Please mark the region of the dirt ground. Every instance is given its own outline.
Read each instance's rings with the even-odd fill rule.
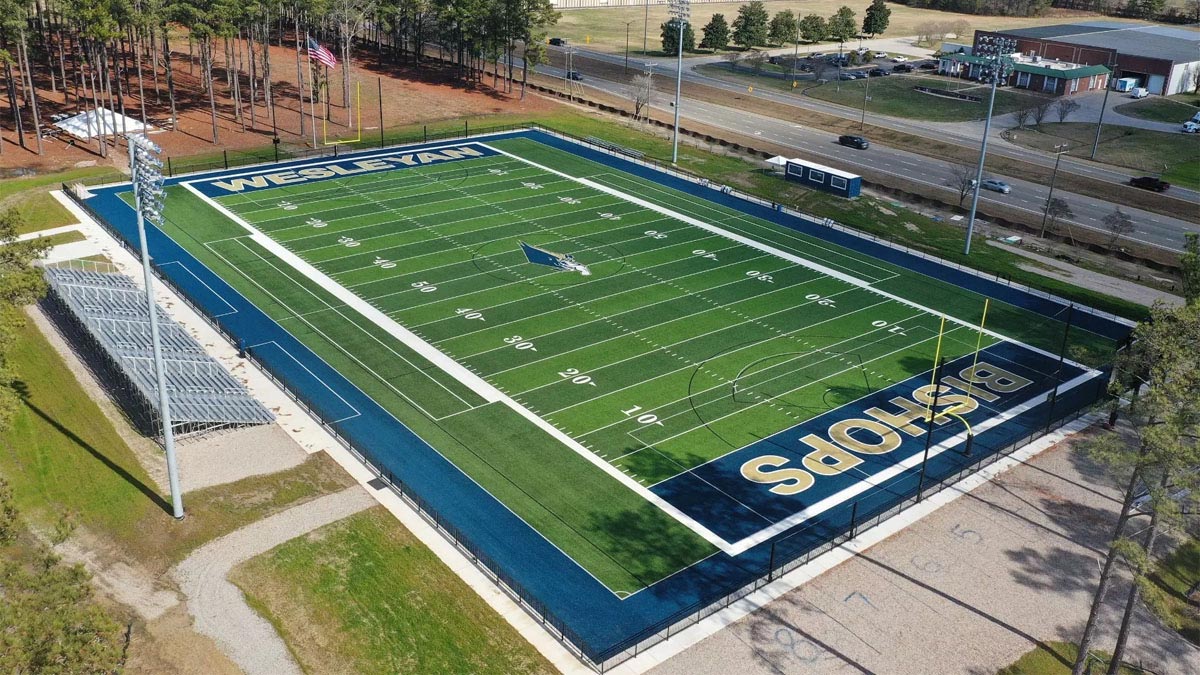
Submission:
[[[363,138],[378,134],[380,126],[387,128],[504,113],[542,114],[559,104],[533,95],[520,100],[519,84],[511,95],[484,86],[472,88],[454,78],[454,70],[425,63],[419,67],[393,63],[392,59],[368,50],[355,51],[351,73],[351,105],[343,105],[340,67],[330,74],[330,123],[323,129],[324,102],[317,105],[317,144],[356,137],[360,115]],[[159,73],[157,86],[148,66],[144,69],[145,117],[153,126],[165,129],[151,135],[169,157],[269,146],[273,134],[272,119],[260,93],[251,120],[250,92],[245,73],[239,78],[242,92],[242,121],[238,121],[225,75],[221,44],[216,46],[217,139],[214,143],[209,101],[200,84],[201,71],[198,56],[189,57],[187,40],[180,38],[172,43],[172,62],[177,93],[178,129],[168,131],[170,114],[164,73]],[[0,102],[0,172],[16,169],[45,171],[76,166],[103,165],[124,166],[124,150],[109,148],[105,159],[97,142],[74,142],[64,133],[60,138],[43,138],[44,153],[38,156],[27,108],[21,109],[26,124],[25,149],[19,145],[9,104],[5,97]],[[298,70],[294,47],[270,47],[276,125],[283,148],[313,146],[311,107],[306,86],[303,104],[299,99]],[[59,81],[58,92],[51,92],[48,74],[39,71],[38,103],[44,128],[53,114],[77,112],[91,108],[90,96],[78,102],[72,92],[65,94]],[[125,86],[125,114],[134,119],[142,119],[136,70],[132,68]],[[301,136],[301,104],[304,109],[304,132]]]

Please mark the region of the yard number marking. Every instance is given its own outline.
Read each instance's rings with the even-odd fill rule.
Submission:
[[[763,273],[756,270],[752,270],[747,272],[746,271],[746,276],[755,278],[760,281],[768,283],[773,283],[773,275]]]
[[[597,386],[592,377],[587,375],[580,374],[580,370],[573,368],[569,368],[563,371],[559,371],[558,375],[562,378],[567,379],[572,383],[581,385],[586,384],[594,387]]]
[[[655,230],[649,230],[643,233],[653,239],[662,240],[660,239],[665,239],[669,236],[665,233],[659,232]]]
[[[478,311],[468,308],[457,308],[455,311],[456,314],[462,316],[466,319],[471,320],[476,320],[485,321],[482,313]]]
[[[543,188],[543,184],[527,181],[522,183],[523,186],[533,190],[539,190]]]
[[[432,285],[425,281],[418,281],[410,284],[411,287],[417,289],[423,293],[433,292],[437,290],[437,286]]]
[[[338,239],[338,243],[342,244],[347,247],[350,248],[356,247],[362,244],[349,236],[343,236]]]
[[[291,210],[296,210],[298,207],[289,201],[284,200],[279,202],[278,201],[278,206],[284,210],[290,211]]]
[[[621,216],[614,214],[610,212],[601,212],[597,214],[600,218],[605,219],[612,221],[616,221],[621,220]]]
[[[512,345],[518,350],[522,350],[537,351],[532,342],[524,339],[523,336],[515,335],[504,339],[503,338],[504,343]]]
[[[818,305],[836,308],[836,303],[834,299],[829,297],[823,297],[818,294],[807,294],[805,297],[806,300],[815,301]]]
[[[373,262],[373,264],[383,269],[391,269],[396,267],[396,263],[392,261],[387,260],[377,256]]]
[[[316,229],[325,228],[328,224],[326,221],[313,217],[306,221],[306,223]]]
[[[494,168],[488,171],[491,175],[502,176],[507,175],[508,171]]]
[[[718,259],[715,254],[707,251],[703,249],[697,249],[692,251],[692,254],[696,256],[715,261],[719,260]]]
[[[559,197],[559,201],[566,204],[577,205],[581,203],[581,200],[573,197],[565,196]]]
[[[889,333],[895,334],[903,336],[907,336],[902,326],[896,325],[892,325],[888,330]],[[876,328],[883,328],[889,325],[887,321],[879,320],[875,320],[871,325]]]
[[[655,424],[661,427],[665,426],[659,419],[657,415],[650,413],[644,413],[636,417],[636,421],[643,425]],[[631,417],[643,409],[641,406],[636,405],[629,409],[621,411],[628,417]]]

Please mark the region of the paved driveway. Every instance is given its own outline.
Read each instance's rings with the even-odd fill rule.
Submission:
[[[653,670],[654,675],[697,675],[711,673],[895,673],[900,674],[993,673],[1041,641],[1076,639],[1085,621],[1106,539],[1119,505],[1104,473],[1065,442],[948,505],[913,526],[705,640]],[[1200,650],[1158,625],[1143,611],[1139,616],[1127,658],[1163,674],[1200,673]],[[1127,585],[1121,582],[1110,595],[1099,648],[1110,648]]]

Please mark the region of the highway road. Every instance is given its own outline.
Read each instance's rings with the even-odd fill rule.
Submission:
[[[871,148],[864,151],[837,145],[836,135],[783,120],[749,113],[734,108],[686,98],[681,109],[684,117],[746,135],[757,136],[794,148],[817,161],[853,171],[860,168],[890,171],[914,181],[946,189],[949,201],[957,201],[954,174],[955,164],[873,143]],[[1135,231],[1129,238],[1142,243],[1181,251],[1184,232],[1200,231],[1197,224],[1132,208],[1121,207],[1133,220]],[[1028,211],[1040,219],[1048,191],[1047,186],[1013,177],[996,175],[1013,186],[1009,195],[983,191],[980,203],[993,202]],[[1070,226],[1107,232],[1101,220],[1113,211],[1114,203],[1056,189],[1055,196],[1064,199],[1071,207],[1075,217],[1068,219]],[[587,51],[586,58],[577,49],[574,64],[586,79],[581,84],[618,96],[626,96],[627,84],[588,75],[587,60],[593,58],[623,64],[623,57]],[[656,89],[653,106],[663,110],[670,110],[674,95],[675,63],[655,64]],[[978,144],[978,138],[954,138],[952,134],[892,118],[870,116],[872,124],[882,124],[924,136],[938,136],[969,145]],[[1126,182],[1129,174],[1089,163],[1070,161],[1072,171],[1115,182]],[[745,87],[690,72],[685,60],[685,78],[724,87],[745,96]],[[812,108],[857,120],[858,113],[841,107],[821,103]],[[1016,150],[1021,160],[1052,163],[1053,157],[1034,152]],[[768,91],[764,96],[794,105],[812,100]],[[540,65],[537,71],[550,76],[563,77],[563,70]]]

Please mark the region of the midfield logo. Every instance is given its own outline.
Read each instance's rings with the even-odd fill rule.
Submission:
[[[588,276],[592,273],[588,267],[576,261],[572,255],[557,253],[533,246],[521,241],[520,245],[527,259],[530,263],[548,266],[563,271],[579,272],[582,276]]]

